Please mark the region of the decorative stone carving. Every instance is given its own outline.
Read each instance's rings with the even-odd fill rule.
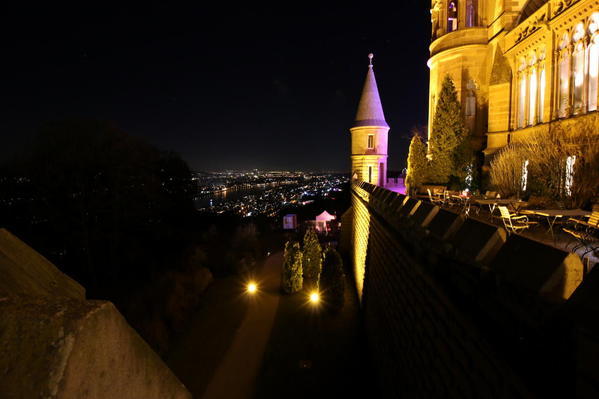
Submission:
[[[533,20],[519,32],[515,42],[517,43],[521,41],[535,32],[543,26],[548,24],[547,14],[543,13]]]
[[[557,0],[554,2],[553,11],[553,15],[555,16],[559,14],[565,10],[567,8],[577,1],[578,0]]]

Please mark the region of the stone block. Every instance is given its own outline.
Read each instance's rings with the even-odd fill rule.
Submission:
[[[470,218],[466,218],[464,222],[449,241],[454,246],[458,253],[458,257],[463,260],[469,262],[488,264],[507,239],[507,232],[502,228]]]
[[[94,399],[107,398],[156,399],[163,398],[184,399],[191,398],[190,394],[163,362],[127,323],[111,302],[102,301],[89,301],[60,297],[13,297],[0,301],[0,398],[81,398]]]
[[[0,297],[20,295],[37,296],[67,297],[81,299],[85,299],[85,289],[74,280],[64,274],[43,256],[5,229],[0,229]]]
[[[436,238],[442,240],[447,240],[459,229],[466,219],[465,216],[446,209],[439,209],[430,222],[427,227],[431,235]]]
[[[403,202],[403,203],[401,207],[397,212],[399,217],[408,217],[413,215],[416,211],[420,205],[422,201],[419,200],[415,198],[410,197],[406,197]]]
[[[417,223],[421,226],[424,227],[428,226],[438,212],[440,208],[428,202],[421,202],[420,205],[413,214],[411,218]]]
[[[507,284],[523,292],[540,296],[553,302],[559,302],[569,298],[582,281],[583,271],[583,265],[579,257],[575,254],[570,253],[516,234],[510,236],[506,243],[501,248],[490,265],[491,270],[496,274],[498,281],[502,284]]]

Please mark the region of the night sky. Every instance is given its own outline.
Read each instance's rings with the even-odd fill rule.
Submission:
[[[346,171],[349,167],[349,131],[357,106],[368,63],[367,54],[373,51],[376,76],[387,120],[391,128],[389,135],[390,170],[404,167],[410,129],[427,123],[428,69],[426,65],[430,35],[429,3],[421,0],[403,0],[392,8],[361,2],[359,6],[347,2],[343,7],[282,2],[278,8],[250,4],[241,8],[225,1],[222,9],[207,9],[198,2],[194,5],[177,5],[172,2],[147,2],[140,6],[103,2],[56,6],[52,1],[41,7],[29,4],[20,8],[4,8],[2,17],[3,67],[0,129],[2,136],[0,155],[4,160],[25,146],[44,121],[73,117],[87,117],[111,121],[131,135],[143,137],[161,149],[177,151],[196,171],[209,171],[228,169],[290,169]]]

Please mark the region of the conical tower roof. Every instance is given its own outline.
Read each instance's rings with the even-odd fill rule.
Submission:
[[[369,67],[364,85],[355,120],[352,127],[368,126],[389,127],[385,119],[373,69],[372,61],[373,55],[369,53],[370,62]]]

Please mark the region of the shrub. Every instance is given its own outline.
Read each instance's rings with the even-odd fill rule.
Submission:
[[[491,183],[503,197],[509,197],[515,195],[519,196],[522,188],[522,179],[523,163],[525,159],[524,151],[522,145],[511,143],[500,151],[495,157],[491,163],[491,168],[490,173]]]
[[[417,132],[415,132],[411,140],[409,150],[407,165],[406,184],[408,192],[412,192],[423,183],[427,181],[428,176],[427,175],[428,161],[426,157],[426,146]]]
[[[331,307],[332,310],[338,310],[343,307],[344,301],[345,276],[343,270],[343,265],[342,258],[334,248],[330,247],[325,250],[323,262],[323,268],[321,278],[321,284],[327,305]]]
[[[532,132],[507,146],[499,153],[491,163],[491,182],[505,196],[522,194],[524,187],[523,181],[524,163],[528,159],[526,186],[526,194],[544,197],[563,204],[568,207],[579,207],[588,203],[599,191],[599,144],[598,139],[591,126],[581,122],[571,126],[568,130],[561,125],[557,126],[550,131],[540,131]],[[567,172],[566,159],[574,156],[575,160],[571,166],[571,170]],[[571,184],[566,184],[568,175],[572,178]]]
[[[303,285],[302,266],[302,254],[299,243],[288,241],[285,246],[284,257],[282,281],[283,291],[286,293],[293,293],[301,290]]]
[[[303,275],[304,281],[307,281],[310,286],[317,289],[319,285],[319,281],[322,267],[322,251],[316,232],[312,229],[308,229],[304,235],[302,263],[303,267]]]

